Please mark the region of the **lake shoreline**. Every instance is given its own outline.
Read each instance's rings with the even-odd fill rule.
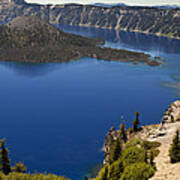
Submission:
[[[94,25],[92,25],[80,24],[75,26],[70,24],[66,24],[66,25],[74,27],[79,27],[79,28],[83,27],[88,28],[92,28],[106,30],[113,30],[117,32],[120,31],[135,33],[138,33],[146,35],[151,35],[159,37],[164,37],[170,39],[180,40],[180,37],[172,36],[164,34],[158,33],[153,33],[137,30],[131,30],[131,29],[129,30],[121,28],[118,29],[110,27],[92,26]],[[60,24],[54,24],[57,25],[62,25]]]

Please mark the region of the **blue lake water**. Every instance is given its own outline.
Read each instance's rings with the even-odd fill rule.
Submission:
[[[65,31],[83,35],[90,37],[101,37],[106,39],[106,46],[117,48],[122,48],[150,53],[153,56],[157,56],[164,57],[167,61],[164,65],[157,67],[150,67],[143,64],[135,65],[127,63],[99,61],[95,59],[83,58],[78,61],[67,63],[50,63],[34,65],[30,64],[3,62],[0,63],[0,138],[5,137],[7,141],[12,161],[24,161],[30,172],[36,171],[54,173],[67,176],[75,180],[81,180],[88,170],[103,159],[103,154],[100,150],[103,144],[105,135],[111,126],[119,127],[121,115],[124,115],[126,122],[126,128],[130,127],[136,111],[141,111],[141,124],[147,124],[156,123],[160,121],[165,108],[173,101],[179,98],[179,90],[176,86],[180,81],[180,41],[166,38],[127,32],[118,32],[100,29],[71,27],[62,25],[59,27]]]

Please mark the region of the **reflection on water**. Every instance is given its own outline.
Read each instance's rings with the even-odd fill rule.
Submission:
[[[3,67],[7,69],[12,71],[13,72],[18,76],[22,76],[30,78],[33,78],[46,75],[47,74],[56,70],[68,69],[66,68],[70,67],[68,65],[68,63],[21,63],[1,61],[0,64],[1,69]],[[80,60],[77,62],[79,63],[82,61]],[[71,62],[72,65],[75,62]]]
[[[89,37],[99,37],[107,40],[109,44],[110,45],[114,44],[115,46],[120,45],[120,47],[125,48],[135,49],[145,51],[153,51],[158,52],[156,51],[163,52],[169,54],[173,54],[180,53],[180,40],[173,39],[165,37],[150,35],[139,33],[122,31],[118,31],[105,29],[101,29],[82,27],[78,27],[63,25],[59,25],[60,29],[64,30],[64,31],[77,34],[82,35]]]
[[[0,61],[0,66],[4,67],[10,70],[11,70],[19,76],[23,76],[31,78],[35,77],[42,76],[56,69],[57,69],[57,67],[55,63],[54,64],[52,63],[37,63],[39,64],[31,63],[18,63],[6,62],[2,61],[1,63]]]

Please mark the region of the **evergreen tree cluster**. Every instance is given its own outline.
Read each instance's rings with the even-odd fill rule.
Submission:
[[[113,140],[110,146],[109,156],[109,160],[100,171],[97,177],[96,176],[96,180],[147,180],[154,175],[156,169],[154,161],[154,157],[158,155],[158,151],[157,147],[159,147],[161,143],[155,142],[143,141],[143,140],[132,135],[130,135],[131,132],[125,129],[125,122],[123,117],[121,117],[122,124],[120,125],[119,136],[116,137],[118,138]],[[139,127],[140,123],[139,119],[140,113],[136,112],[134,121],[133,122],[132,133],[137,133],[140,129]]]
[[[180,136],[179,138],[180,135],[178,129],[176,132],[176,135],[174,136],[172,144],[170,149],[169,152],[170,159],[172,163],[175,163],[180,162]]]
[[[139,118],[140,114],[138,111],[135,113],[135,118],[132,123],[133,126],[129,130],[130,133],[134,133],[138,132],[140,128],[139,129],[140,122]],[[128,140],[127,133],[125,129],[125,122],[123,117],[122,115],[121,120],[122,122],[120,126],[120,135],[121,139],[125,142]]]
[[[11,162],[9,156],[8,150],[5,146],[5,139],[2,139],[0,143],[1,143],[0,146],[0,180],[71,180],[66,178],[65,177],[53,175],[54,174],[25,174],[27,169],[23,162],[22,164],[21,162],[15,163],[15,166],[11,167],[10,162]]]
[[[1,171],[6,175],[7,175],[11,172],[10,161],[9,157],[8,156],[8,150],[5,146],[5,139],[3,139],[1,140],[1,144],[0,148],[1,146],[0,157],[1,162],[0,160],[1,165],[0,163],[1,167]]]
[[[113,144],[113,148],[111,148],[110,155],[110,159],[109,164],[106,164],[100,171],[96,179],[97,180],[143,180],[147,180],[154,175],[155,171],[154,160],[154,156],[151,150],[149,154],[147,154],[147,150],[141,145],[141,147],[137,146],[133,144],[132,145],[128,144],[128,147],[126,147],[122,148],[122,144],[120,140],[118,138],[115,143],[114,141]],[[126,142],[129,143],[128,141]]]
[[[5,175],[2,173],[0,173],[0,180],[71,180],[69,179],[68,179],[62,176],[59,176],[51,174],[39,174],[41,173],[33,174],[26,174],[14,172],[10,173],[9,175]]]
[[[119,138],[117,140],[113,141],[110,148],[109,161],[110,164],[113,163],[113,162],[118,160],[121,155],[122,150],[121,141]]]
[[[15,166],[13,167],[11,167],[10,162],[12,161],[10,161],[8,149],[5,146],[5,139],[2,139],[1,142],[0,149],[1,147],[0,154],[0,169],[3,174],[7,175],[12,172],[23,173],[25,173],[27,169],[24,164],[25,163],[18,162],[20,163],[15,163]]]
[[[120,129],[120,133],[119,137],[115,140],[113,140],[110,147],[109,162],[110,164],[117,160],[118,160],[121,155],[122,149],[122,144],[124,144],[128,141],[127,132],[125,128],[125,123],[124,118],[125,117],[121,116],[121,122]],[[139,129],[138,127],[140,123],[139,118],[140,113],[138,112],[135,113],[136,117],[133,122],[133,129],[134,133],[138,131]]]

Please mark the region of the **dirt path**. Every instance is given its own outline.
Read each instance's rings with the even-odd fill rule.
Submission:
[[[164,136],[153,139],[161,143],[161,145],[159,148],[160,152],[158,156],[154,160],[156,164],[157,170],[156,174],[150,179],[153,180],[180,180],[180,163],[171,164],[170,162],[169,153],[169,149],[172,142],[172,140],[175,134],[177,129],[179,129],[180,131],[180,122],[175,122],[177,123],[170,123],[165,125],[165,126],[167,129],[167,134]]]

